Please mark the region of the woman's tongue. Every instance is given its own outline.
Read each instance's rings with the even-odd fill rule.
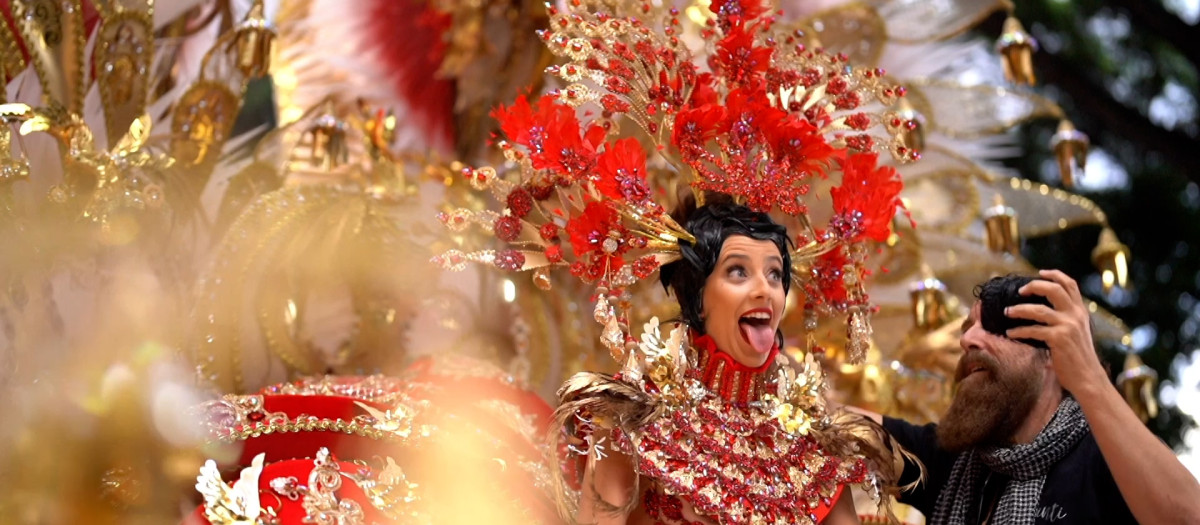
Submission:
[[[775,343],[775,335],[768,322],[746,321],[741,321],[739,325],[743,336],[757,352],[765,354],[769,352],[773,347]]]

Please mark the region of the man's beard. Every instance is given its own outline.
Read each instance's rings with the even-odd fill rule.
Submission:
[[[937,426],[937,436],[941,447],[952,452],[959,452],[978,447],[1000,447],[1010,445],[1012,437],[1036,403],[1044,373],[1038,358],[1033,355],[1027,364],[1019,368],[1005,369],[990,355],[976,351],[965,354],[960,360],[955,380],[958,389],[951,405]],[[971,369],[981,366],[986,369],[963,384]]]

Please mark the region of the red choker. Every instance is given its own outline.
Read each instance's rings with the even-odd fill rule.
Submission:
[[[727,401],[738,404],[746,404],[759,398],[764,392],[767,375],[779,351],[778,345],[774,346],[763,365],[753,368],[740,364],[727,353],[719,349],[713,339],[709,335],[697,336],[693,335],[691,339],[692,346],[698,350],[698,364],[693,370],[694,377]]]

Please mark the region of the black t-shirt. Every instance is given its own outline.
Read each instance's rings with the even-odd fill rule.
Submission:
[[[1048,472],[1039,503],[1039,513],[1034,523],[1064,525],[1102,523],[1107,524],[1137,524],[1121,495],[1093,436],[1089,433],[1061,460]],[[941,449],[937,443],[935,424],[917,426],[898,419],[884,417],[884,427],[898,442],[921,460],[925,464],[927,480],[913,490],[901,494],[900,502],[914,507],[928,517],[932,516],[938,496],[947,481],[958,454]],[[919,472],[915,464],[906,463],[900,484],[904,485],[916,480]]]

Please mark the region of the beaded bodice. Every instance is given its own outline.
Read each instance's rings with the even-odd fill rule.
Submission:
[[[636,471],[654,482],[655,490],[642,503],[654,502],[654,508],[647,507],[648,515],[663,523],[680,523],[674,496],[688,503],[699,513],[721,523],[816,523],[827,511],[842,485],[864,482],[869,474],[863,458],[841,458],[826,451],[810,428],[788,428],[779,412],[779,404],[767,402],[774,391],[771,376],[785,365],[776,348],[763,366],[751,368],[737,363],[730,355],[717,349],[711,338],[702,336],[692,338],[696,364],[687,373],[688,381],[703,390],[692,402],[664,412],[662,416],[631,432],[614,429],[613,438],[617,449],[636,458]]]

